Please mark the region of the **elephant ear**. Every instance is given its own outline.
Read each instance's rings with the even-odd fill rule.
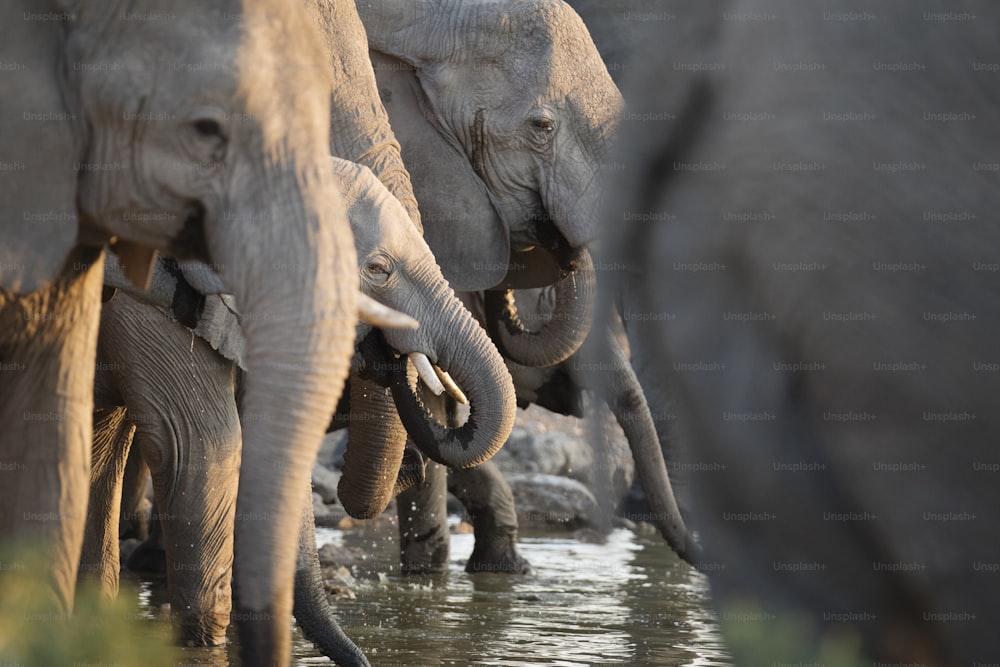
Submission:
[[[0,16],[0,59],[5,65],[0,74],[0,215],[0,288],[19,293],[32,292],[46,286],[62,269],[67,255],[77,243],[78,219],[76,202],[77,172],[82,146],[77,129],[83,126],[82,118],[66,103],[67,96],[58,76],[64,69],[61,46],[67,27],[60,21],[24,20],[23,16],[33,12],[30,2],[3,3]]]
[[[461,146],[448,140],[439,128],[429,120],[433,114],[413,68],[405,62],[373,50],[371,54],[381,95],[413,185],[424,227],[424,237],[448,282],[455,290],[470,291],[486,289],[497,285],[506,274],[510,255],[509,232],[492,205],[485,185],[478,176]]]

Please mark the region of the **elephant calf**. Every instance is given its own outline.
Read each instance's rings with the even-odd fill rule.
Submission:
[[[869,11],[833,11],[791,0],[718,4],[662,26],[632,81],[636,111],[623,126],[622,173],[611,208],[617,226],[613,261],[628,268],[622,283],[650,320],[639,331],[662,380],[677,384],[694,452],[717,470],[695,489],[694,524],[703,539],[714,598],[738,664],[982,664],[996,661],[999,618],[1000,499],[995,442],[999,427],[996,341],[1000,318],[1000,282],[996,281],[1000,200],[1000,89],[996,84],[998,5],[986,3],[888,0]]]
[[[202,645],[222,642],[229,619],[235,492],[240,472],[241,432],[234,385],[236,363],[222,356],[207,340],[229,354],[240,350],[237,318],[222,299],[204,297],[180,280],[165,304],[152,305],[120,293],[105,305],[99,347],[101,362],[97,385],[97,410],[91,506],[82,569],[99,573],[108,593],[118,590],[117,515],[123,472],[132,438],[152,473],[167,560],[168,585],[173,613],[186,640]],[[342,186],[358,250],[363,293],[426,323],[418,330],[386,330],[382,336],[390,351],[415,358],[427,383],[442,390],[458,381],[472,407],[466,426],[452,429],[411,423],[431,418],[421,408],[418,415],[402,417],[411,431],[424,431],[415,441],[430,456],[447,460],[460,450],[459,465],[490,456],[503,444],[513,424],[515,405],[510,378],[496,349],[444,281],[432,255],[404,210],[366,167],[333,158],[333,168]],[[391,391],[359,375],[357,362],[351,380],[350,420],[352,427],[341,490],[342,502],[355,515],[376,515],[384,509],[395,489],[407,433],[395,412],[397,401],[415,403],[405,372]],[[294,610],[305,633],[333,658],[352,664],[365,662],[362,654],[339,631],[328,612],[316,561],[310,502],[302,524]],[[177,308],[187,298],[203,301],[190,311],[218,315],[211,327],[200,321],[194,331],[181,325]],[[252,415],[242,415],[245,429],[257,428]],[[454,371],[454,382],[441,366]]]

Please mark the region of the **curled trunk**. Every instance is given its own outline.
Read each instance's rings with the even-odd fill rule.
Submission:
[[[484,299],[486,324],[491,337],[502,354],[520,365],[538,367],[555,365],[565,360],[579,348],[589,333],[593,318],[594,299],[596,292],[596,278],[593,263],[588,252],[583,251],[580,256],[579,268],[554,285],[555,302],[551,316],[543,327],[537,330],[531,330],[526,327],[519,316],[513,291],[486,291]]]
[[[465,424],[450,428],[438,423],[416,395],[410,381],[406,357],[391,365],[390,387],[400,417],[412,441],[421,452],[434,461],[456,468],[472,467],[489,459],[503,445],[513,426],[516,407],[513,383],[502,358],[485,332],[451,290],[435,264],[429,262],[426,266],[413,272],[411,277],[421,294],[428,295],[427,306],[435,316],[417,318],[425,324],[416,332],[392,331],[385,333],[389,343],[396,350],[407,352],[422,351],[440,369],[447,372],[468,398],[470,414]]]

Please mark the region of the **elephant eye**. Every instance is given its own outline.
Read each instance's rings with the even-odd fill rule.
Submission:
[[[207,137],[218,137],[222,135],[222,130],[221,126],[217,121],[209,119],[201,119],[195,121],[193,124],[196,131],[201,135]]]
[[[547,133],[554,131],[554,124],[553,119],[543,116],[532,117],[530,121],[531,126],[536,130]]]
[[[362,268],[365,276],[370,282],[376,286],[383,286],[387,283],[391,273],[391,267],[388,261],[383,257],[375,257],[367,260]]]

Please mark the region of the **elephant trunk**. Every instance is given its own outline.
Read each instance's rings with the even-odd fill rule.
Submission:
[[[541,367],[555,365],[565,360],[577,350],[587,337],[592,323],[594,303],[596,292],[596,276],[589,252],[585,250],[580,253],[578,268],[554,285],[555,305],[549,321],[539,330],[528,330],[519,318],[513,291],[486,291],[485,296],[485,321],[491,337],[504,356],[523,366]]]
[[[346,667],[369,667],[370,663],[356,644],[346,636],[335,617],[327,596],[317,551],[315,527],[311,496],[308,492],[300,520],[294,591],[294,612],[295,618],[304,636],[315,644],[318,649],[337,664]]]
[[[292,587],[295,562],[297,521],[303,501],[301,490],[309,485],[311,468],[347,374],[356,323],[357,274],[355,252],[345,210],[329,169],[324,144],[310,164],[296,167],[293,157],[272,156],[272,165],[255,167],[253,191],[231,212],[245,223],[208,230],[208,248],[237,300],[247,341],[245,389],[241,406],[243,449],[235,526],[235,561],[234,586],[244,665],[286,662],[291,649],[288,622],[292,609]]]
[[[338,485],[338,498],[349,515],[358,519],[372,519],[382,513],[394,495],[397,478],[403,458],[407,435],[397,413],[390,390],[371,380],[352,374],[349,385],[350,397],[350,422],[341,480]]]
[[[423,325],[416,333],[425,343],[416,345],[407,340],[408,332],[391,331],[386,333],[389,342],[396,350],[423,351],[442,370],[449,373],[468,399],[470,414],[465,424],[452,428],[445,427],[432,418],[415,394],[405,372],[394,373],[391,387],[399,415],[411,439],[420,451],[432,460],[452,467],[463,468],[476,466],[492,457],[505,442],[513,426],[516,407],[513,383],[501,356],[483,329],[459,300],[443,278],[437,266],[432,263],[414,277],[421,293],[430,294],[430,309],[441,316],[420,319]]]
[[[697,568],[702,559],[702,551],[684,522],[676,501],[649,407],[630,362],[614,334],[605,328],[604,350],[608,351],[610,364],[601,364],[601,368],[610,367],[610,371],[586,383],[590,386],[601,386],[604,397],[626,437],[634,459],[636,472],[651,509],[651,519],[663,537],[681,558]],[[591,375],[598,371],[586,371]]]

